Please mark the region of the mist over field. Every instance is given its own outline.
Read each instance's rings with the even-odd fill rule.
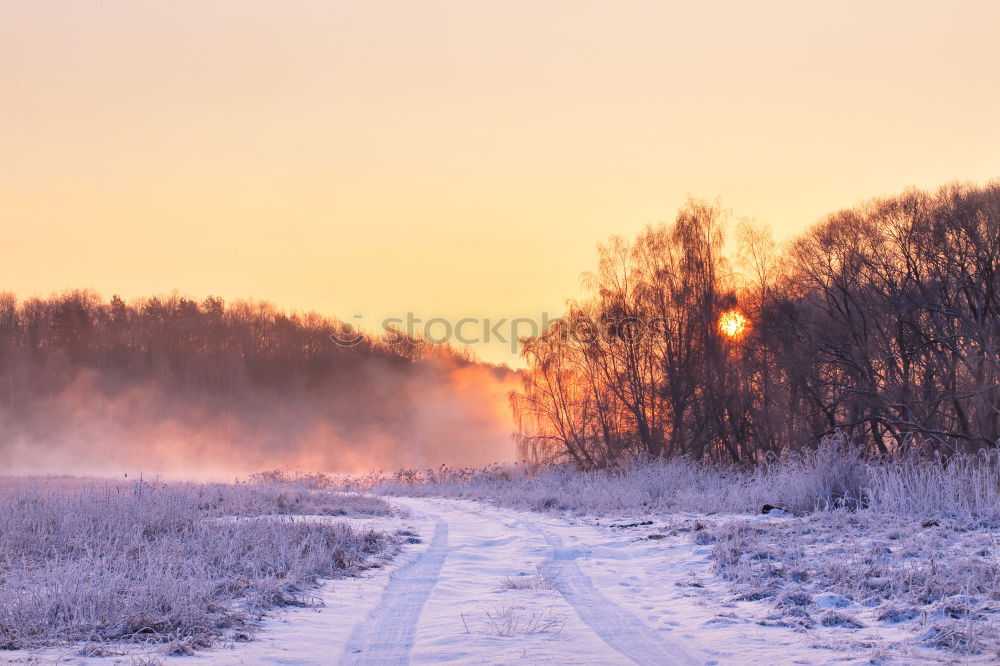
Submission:
[[[507,393],[515,386],[515,374],[507,368],[485,365],[443,348],[404,342],[395,346],[368,337],[354,347],[338,347],[328,336],[339,324],[309,315],[286,315],[267,305],[238,304],[227,309],[218,299],[199,303],[183,298],[148,299],[130,306],[86,292],[76,292],[20,303],[10,294],[0,299],[0,463],[7,473],[96,475],[161,474],[170,477],[227,479],[263,469],[298,469],[339,473],[405,466],[480,465],[513,457]]]

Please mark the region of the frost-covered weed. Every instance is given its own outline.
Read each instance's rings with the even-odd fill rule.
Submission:
[[[843,508],[900,516],[955,519],[1000,527],[1000,451],[973,456],[956,456],[944,462],[936,460],[868,461],[839,438],[830,438],[816,450],[790,456],[748,469],[680,459],[647,461],[639,459],[609,470],[581,471],[563,465],[535,470],[509,469],[493,466],[477,470],[441,468],[427,471],[403,470],[390,477],[367,477],[363,488],[390,495],[435,496],[488,500],[504,506],[535,511],[568,511],[598,515],[682,511],[706,513],[758,513],[766,503],[784,508],[798,514]]]
[[[821,625],[850,628],[859,622],[853,611],[864,608],[873,608],[873,618],[886,626],[914,622],[913,630],[933,634],[924,644],[978,651],[984,643],[977,637],[1000,601],[1000,545],[991,531],[956,521],[925,525],[926,521],[877,513],[870,510],[851,512],[844,510],[817,512],[804,517],[747,523],[732,521],[714,527],[713,560],[717,572],[732,583],[734,601],[769,599],[779,618],[815,618]],[[960,627],[952,623],[959,620],[967,622]]]
[[[558,636],[565,624],[565,617],[560,614],[554,613],[549,609],[538,611],[533,611],[517,605],[500,605],[485,613],[489,633],[494,636],[508,638],[522,635],[539,634],[549,634],[554,637]]]
[[[561,589],[560,575],[561,571],[557,564],[549,560],[536,566],[536,572],[530,575],[525,573],[502,578],[499,582],[499,590],[522,590],[545,591],[553,590],[557,591]]]
[[[864,627],[865,625],[854,617],[846,613],[830,610],[822,614],[820,618],[820,622],[823,626],[830,627],[839,627],[853,629],[859,629]]]
[[[981,623],[975,623],[968,621],[944,620],[931,623],[919,639],[924,645],[972,654],[979,654],[996,645],[996,637],[994,628],[985,626]]]
[[[181,653],[207,645],[222,635],[248,636],[263,613],[276,605],[312,603],[308,589],[320,579],[350,572],[391,551],[396,542],[384,533],[353,529],[346,524],[296,520],[279,514],[310,512],[319,507],[346,511],[355,505],[369,511],[388,506],[378,500],[361,502],[350,496],[315,497],[253,484],[240,486],[3,479],[0,490],[0,648],[13,649],[79,641],[100,644],[116,640],[161,643]],[[222,519],[229,515],[249,516],[238,520]]]

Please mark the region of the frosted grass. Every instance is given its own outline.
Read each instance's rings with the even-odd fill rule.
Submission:
[[[0,649],[19,649],[78,642],[93,646],[118,641],[165,644],[168,652],[188,652],[221,639],[250,639],[262,615],[278,605],[311,605],[310,589],[320,580],[354,572],[393,552],[396,540],[381,532],[353,528],[344,522],[295,519],[296,514],[347,515],[384,515],[392,512],[388,504],[378,499],[326,492],[294,484],[210,484],[118,483],[64,479],[0,479]]]

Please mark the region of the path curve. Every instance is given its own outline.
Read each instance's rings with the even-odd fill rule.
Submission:
[[[340,663],[344,665],[410,664],[421,617],[437,586],[454,588],[462,585],[462,558],[473,558],[485,548],[512,544],[527,559],[546,558],[559,564],[560,595],[585,626],[619,657],[611,663],[659,664],[697,664],[680,645],[668,640],[633,613],[615,603],[598,589],[577,563],[578,558],[589,557],[589,552],[564,548],[561,538],[545,527],[555,519],[545,516],[521,513],[515,523],[496,516],[487,506],[456,501],[402,499],[392,500],[434,524],[434,532],[429,546],[390,575],[379,602],[369,615],[355,626],[345,647]],[[428,646],[421,645],[422,652],[416,661],[428,661]],[[436,659],[448,660],[457,656],[437,652]],[[445,566],[450,554],[458,558],[455,563]]]

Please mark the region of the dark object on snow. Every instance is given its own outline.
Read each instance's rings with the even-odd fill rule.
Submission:
[[[924,522],[923,521],[922,526],[923,528],[927,528],[939,526],[939,522],[936,520],[928,520]]]
[[[764,514],[768,514],[774,511],[779,511],[788,513],[784,509],[768,504],[763,505],[761,513]]]
[[[612,524],[611,527],[616,528],[629,528],[641,526],[645,526],[652,525],[654,521],[643,521],[639,522],[626,524]]]
[[[647,538],[650,540],[660,540],[666,538],[667,534],[650,534]]]

